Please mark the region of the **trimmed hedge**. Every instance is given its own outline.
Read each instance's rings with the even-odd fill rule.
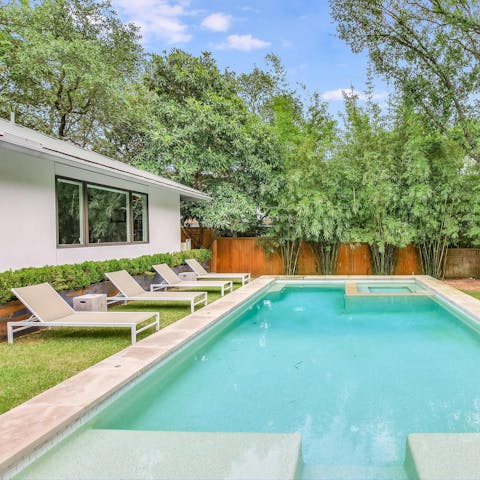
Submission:
[[[26,268],[13,271],[0,272],[0,304],[6,303],[15,298],[10,289],[16,287],[21,287],[46,282],[50,283],[54,289],[58,291],[84,288],[92,284],[106,280],[104,273],[122,270],[126,270],[134,276],[148,272],[154,272],[151,265],[165,263],[172,267],[182,265],[187,258],[194,258],[201,262],[209,261],[211,257],[211,250],[201,249],[167,254],[147,255],[131,259],[126,258],[102,261],[88,261],[83,263],[52,266]]]

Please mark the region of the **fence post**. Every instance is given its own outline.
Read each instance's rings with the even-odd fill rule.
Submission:
[[[212,251],[211,270],[213,272],[217,272],[217,239],[215,239],[212,244]]]

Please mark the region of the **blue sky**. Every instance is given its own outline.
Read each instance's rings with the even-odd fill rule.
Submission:
[[[354,55],[344,42],[335,37],[335,27],[329,14],[328,0],[260,0],[240,2],[213,0],[113,0],[112,3],[124,21],[132,21],[140,26],[146,51],[159,53],[177,47],[196,55],[205,50],[211,51],[221,68],[229,68],[239,73],[250,71],[254,65],[263,66],[266,53],[273,52],[279,55],[288,72],[290,83],[300,82],[306,85],[308,90],[320,92],[325,100],[330,102],[332,112],[342,108],[342,89],[348,89],[353,85],[356,90],[363,91],[365,87],[367,60],[364,54]],[[379,80],[375,80],[375,94],[379,100],[385,98],[388,87]]]

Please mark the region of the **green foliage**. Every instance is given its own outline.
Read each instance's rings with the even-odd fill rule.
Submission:
[[[396,264],[397,249],[404,246],[412,240],[413,231],[404,220],[401,202],[403,192],[398,174],[401,170],[401,161],[395,154],[393,132],[388,127],[377,106],[371,101],[364,107],[359,106],[356,96],[345,97],[346,111],[344,118],[345,126],[336,154],[342,171],[344,195],[349,195],[353,213],[346,238],[353,242],[365,242],[369,244],[372,261],[372,269],[375,274],[393,274]]]
[[[46,282],[51,284],[57,291],[83,288],[106,279],[104,273],[126,269],[131,275],[138,275],[152,271],[152,265],[166,263],[172,267],[181,265],[189,258],[194,258],[201,262],[205,262],[211,260],[211,250],[202,249],[181,252],[149,255],[131,259],[126,258],[103,261],[89,261],[78,264],[73,264],[41,267],[37,268],[26,268],[13,271],[7,271],[0,273],[0,304],[5,303],[14,298],[11,288],[20,287]]]
[[[272,108],[276,98],[283,96],[294,97],[294,92],[289,86],[287,79],[287,73],[278,56],[271,53],[265,56],[266,69],[261,69],[256,65],[251,72],[242,74],[238,76],[239,94],[245,101],[250,111],[265,120],[271,122],[273,118],[272,113]]]
[[[130,115],[131,82],[138,78],[143,54],[139,43],[138,28],[132,24],[123,24],[108,1],[82,0],[45,0],[41,2],[21,2],[11,1],[0,8],[0,114],[5,117],[13,110],[22,124],[83,146],[92,146],[101,150],[106,137],[119,121]]]
[[[394,274],[398,249],[413,242],[420,250],[424,273],[439,277],[443,277],[448,246],[460,242],[479,242],[479,207],[478,166],[464,157],[464,151],[453,129],[446,133],[439,132],[413,107],[409,98],[402,96],[393,99],[387,112],[383,113],[371,99],[364,106],[360,106],[356,95],[345,96],[344,126],[339,130],[321,102],[313,100],[307,113],[295,108],[295,100],[283,95],[272,102],[274,126],[282,140],[284,164],[284,192],[269,207],[268,214],[273,224],[269,233],[282,255],[285,273],[295,274],[300,245],[306,241],[314,253],[317,271],[326,274],[335,274],[339,243],[344,242],[364,242],[369,244],[374,274]]]
[[[332,15],[337,22],[340,37],[348,43],[355,53],[367,50],[376,71],[395,83],[399,91],[406,93],[419,109],[440,132],[445,133],[455,124],[465,150],[479,161],[478,136],[478,85],[480,78],[480,6],[479,1],[423,0],[330,0]]]
[[[480,246],[480,170],[478,167],[470,166],[466,168],[469,170],[469,174],[465,178],[463,184],[463,193],[465,198],[469,199],[468,206],[464,209],[464,213],[462,219],[462,227],[459,236],[461,244],[473,245]]]
[[[338,141],[338,133],[336,123],[328,112],[327,104],[322,102],[317,94],[313,95],[309,108],[305,110],[297,96],[283,93],[271,101],[273,125],[282,145],[284,165],[284,184],[281,193],[269,203],[268,215],[273,224],[268,233],[280,250],[284,264],[284,272],[291,275],[296,272],[298,257],[301,246],[304,241],[309,243],[316,257],[317,270],[326,273],[334,272],[339,242],[343,240],[349,217],[348,207],[340,199],[343,191],[339,184],[341,177],[337,175],[337,165],[332,160],[335,145]]]
[[[478,202],[478,192],[467,187],[473,181],[467,168],[465,168],[463,153],[458,144],[447,137],[434,132],[430,133],[424,132],[424,136],[410,137],[405,144],[403,153],[405,188],[403,192],[403,199],[407,220],[415,232],[414,243],[419,246],[424,273],[443,279],[445,271],[447,246],[457,243],[460,239],[466,218],[475,215],[473,208]]]
[[[240,233],[256,227],[258,222],[257,213],[267,197],[274,195],[278,190],[278,174],[280,163],[280,154],[277,140],[271,127],[248,110],[244,101],[239,97],[237,80],[230,72],[221,72],[210,54],[205,53],[197,58],[180,50],[172,50],[169,54],[151,56],[144,82],[154,98],[152,110],[152,126],[148,133],[148,146],[146,152],[139,157],[137,165],[210,194],[214,199],[212,203],[199,202],[187,203],[182,206],[182,214],[184,221],[194,217],[202,226],[230,234]]]

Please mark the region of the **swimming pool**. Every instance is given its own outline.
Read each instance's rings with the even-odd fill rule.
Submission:
[[[401,468],[405,454],[405,438],[410,432],[480,432],[480,381],[476,372],[480,357],[479,336],[450,311],[430,297],[387,297],[380,302],[359,298],[346,310],[344,283],[276,282],[271,287],[186,348],[169,358],[85,425],[82,430],[225,432],[299,432],[302,436],[303,456],[306,466],[304,478],[315,478],[315,472],[338,469],[391,469],[391,478],[406,478]],[[45,461],[41,458],[24,472],[27,477]],[[55,456],[55,447],[48,456]]]

